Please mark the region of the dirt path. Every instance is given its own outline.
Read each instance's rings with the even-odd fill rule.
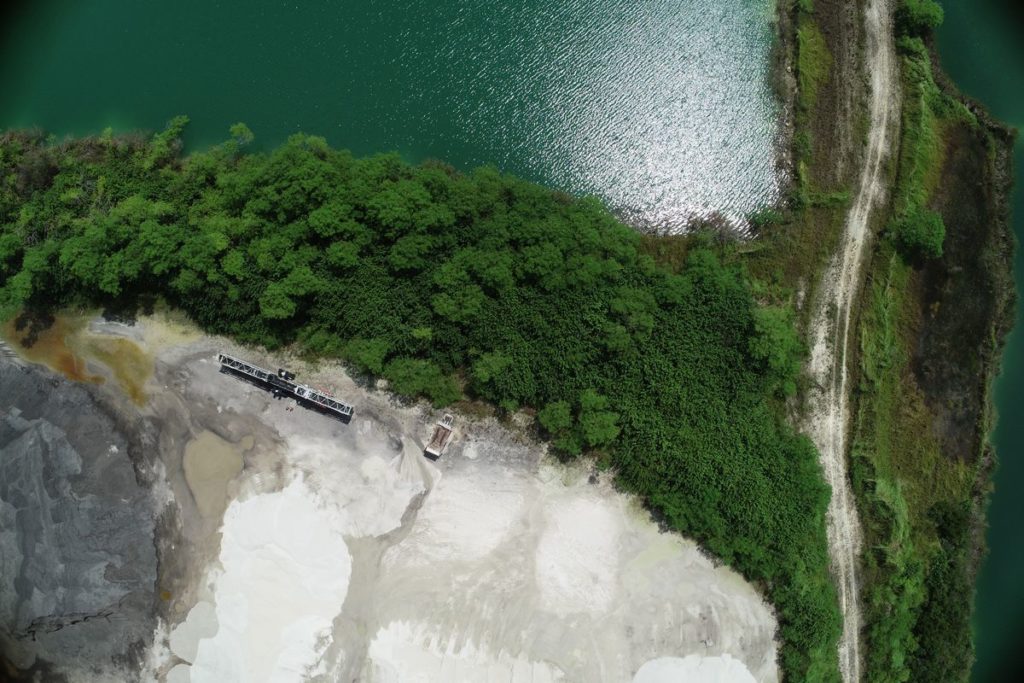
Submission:
[[[834,574],[838,585],[843,618],[843,632],[839,646],[840,667],[844,682],[858,681],[860,677],[859,633],[861,625],[859,602],[858,561],[862,539],[856,507],[846,470],[848,415],[847,370],[851,308],[861,284],[864,247],[868,240],[870,221],[886,192],[885,159],[894,141],[894,130],[900,112],[896,62],[892,34],[891,9],[888,0],[869,0],[865,10],[866,69],[870,76],[870,127],[862,171],[837,254],[826,273],[811,330],[812,347],[810,370],[819,388],[811,394],[808,431],[819,450],[825,475],[833,491],[828,510],[828,536]]]

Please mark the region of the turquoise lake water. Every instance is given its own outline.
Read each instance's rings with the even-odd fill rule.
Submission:
[[[320,135],[359,154],[397,150],[412,161],[438,157],[464,169],[485,164],[577,194],[595,194],[636,223],[676,229],[690,217],[719,211],[735,219],[774,201],[780,191],[775,165],[778,107],[767,79],[772,38],[772,0],[586,0],[497,2],[493,0],[406,0],[291,2],[89,0],[37,0],[0,15],[0,127],[39,126],[58,135],[97,133],[109,125],[118,130],[159,128],[176,113],[193,119],[185,140],[194,147],[225,140],[229,124],[244,120],[266,148],[297,131]]]

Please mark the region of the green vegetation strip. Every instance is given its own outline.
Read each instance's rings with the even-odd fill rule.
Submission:
[[[868,648],[865,681],[967,681],[973,656],[970,634],[971,587],[970,574],[972,466],[944,454],[933,429],[933,417],[915,380],[910,364],[921,333],[921,271],[927,259],[942,258],[946,229],[940,215],[931,208],[944,164],[950,133],[960,126],[977,131],[980,124],[964,105],[939,89],[933,78],[931,60],[924,40],[942,19],[941,8],[930,0],[902,0],[896,11],[897,44],[902,62],[903,114],[892,218],[875,251],[861,319],[860,383],[851,468],[865,529],[864,610]]]
[[[971,473],[967,464],[944,457],[932,432],[932,417],[910,376],[909,359],[917,336],[914,318],[917,302],[907,294],[913,269],[898,253],[892,240],[880,246],[862,326],[860,407],[853,450],[852,473],[865,524],[865,618],[868,649],[866,681],[967,680],[973,653],[970,641],[970,586],[967,559],[969,545]]]
[[[21,310],[97,304],[132,309],[154,294],[184,310],[208,330],[271,348],[294,343],[311,354],[345,358],[360,372],[387,378],[394,391],[445,405],[465,396],[485,399],[505,410],[536,408],[543,430],[564,455],[589,451],[617,471],[620,485],[643,496],[657,515],[762,586],[778,610],[783,674],[790,680],[836,680],[837,603],[828,573],[824,518],[828,495],[812,444],[784,423],[779,396],[792,391],[802,352],[787,309],[757,306],[745,271],[722,260],[710,241],[689,240],[677,271],[656,264],[646,239],[617,221],[596,200],[578,200],[484,168],[464,176],[437,162],[412,167],[393,155],[356,159],[316,138],[298,135],[268,155],[243,152],[252,135],[239,124],[226,144],[182,159],[177,154],[183,118],[150,140],[106,137],[53,144],[27,134],[8,133],[0,141],[0,316],[10,318]]]

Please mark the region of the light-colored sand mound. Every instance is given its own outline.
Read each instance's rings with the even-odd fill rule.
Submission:
[[[216,634],[218,629],[215,606],[209,602],[200,600],[190,611],[186,619],[170,634],[169,647],[175,655],[190,663],[195,661],[200,641],[205,638],[211,638]]]
[[[344,669],[339,679],[365,679],[371,671],[381,680],[444,680],[465,670],[504,681],[528,664],[539,663],[573,681],[628,681],[647,661],[663,655],[732,655],[765,683],[777,680],[771,616],[765,604],[741,577],[704,557],[690,540],[660,532],[643,509],[582,467],[570,468],[531,460],[529,446],[512,444],[497,435],[495,442],[476,441],[478,458],[448,457],[440,484],[433,488],[405,536],[397,536],[384,554],[376,580],[364,590],[372,596],[371,618],[379,641],[370,651],[373,667]],[[461,669],[440,669],[437,653],[448,653]]]
[[[329,637],[333,618],[339,613],[348,589],[351,563],[337,512],[326,514],[313,493],[300,481],[293,482],[283,490],[232,503],[225,514],[220,559],[223,569],[214,584],[218,629],[215,636],[201,640],[191,672],[191,681],[246,681],[250,682],[298,680],[314,662],[324,643],[318,641]]]
[[[352,537],[378,536],[396,528],[413,497],[425,489],[422,472],[415,465],[415,460],[421,457],[419,450],[404,443],[396,452],[384,434],[365,428],[363,433],[356,435],[356,443],[322,438],[305,433],[286,433],[289,464],[304,473],[306,483],[326,505],[339,508],[345,524],[345,534]],[[324,421],[320,415],[299,414],[300,418]]]
[[[566,497],[551,502],[545,509],[546,527],[538,543],[535,569],[537,582],[544,608],[563,615],[575,612],[599,613],[607,610],[611,603],[617,586],[619,521],[606,501],[582,497]]]
[[[452,643],[445,647],[440,646],[425,626],[404,622],[394,622],[378,631],[370,645],[364,679],[373,683],[430,683],[443,681],[447,683],[543,683],[565,680],[562,672],[552,664],[530,661],[521,655],[515,657],[505,653],[495,653],[469,642],[458,649]]]
[[[690,655],[682,658],[676,657],[663,657],[649,661],[642,666],[633,679],[634,683],[756,683],[754,677],[742,662],[727,655],[708,657]]]
[[[423,505],[407,543],[393,549],[387,560],[388,564],[398,556],[404,556],[409,565],[426,565],[442,561],[471,562],[481,559],[504,542],[512,526],[522,513],[523,503],[522,483],[512,478],[504,482],[505,476],[499,473],[486,482],[458,476],[442,478]]]

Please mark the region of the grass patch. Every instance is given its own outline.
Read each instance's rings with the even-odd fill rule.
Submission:
[[[941,257],[945,227],[932,204],[945,165],[950,136],[957,126],[977,127],[975,117],[936,86],[928,53],[920,38],[898,38],[901,59],[903,96],[902,127],[891,221],[874,254],[860,321],[860,382],[850,470],[865,528],[864,580],[863,585],[867,646],[865,680],[879,681],[935,680],[935,661],[950,662],[939,650],[952,650],[961,660],[970,651],[963,649],[970,592],[965,575],[953,570],[964,567],[964,552],[967,542],[963,524],[948,522],[970,497],[973,467],[945,456],[933,428],[933,416],[909,366],[921,333],[921,259]],[[945,680],[963,680],[969,667],[960,662],[941,671]]]
[[[909,681],[909,666],[919,648],[914,632],[925,597],[926,552],[935,544],[936,533],[928,516],[936,502],[963,498],[966,482],[958,465],[943,458],[931,428],[931,417],[912,381],[908,366],[911,351],[907,346],[917,338],[912,290],[913,271],[896,253],[891,244],[884,244],[876,258],[861,324],[859,401],[852,448],[851,473],[865,530],[863,607],[865,611],[867,649],[865,681]]]
[[[928,512],[936,502],[964,499],[969,492],[972,470],[961,462],[944,457],[932,429],[931,414],[914,382],[909,364],[918,333],[919,308],[915,296],[914,269],[899,258],[892,244],[880,246],[869,294],[870,305],[863,314],[861,329],[858,441],[862,452],[870,454],[875,478],[887,480],[905,502],[909,523],[929,541],[933,538]]]
[[[945,158],[952,126],[964,125],[975,128],[979,125],[975,116],[961,103],[941,92],[934,80],[929,54],[922,38],[903,36],[898,39],[901,61],[903,94],[902,131],[897,177],[894,192],[894,212],[887,231],[900,247],[901,253],[907,261],[941,257],[945,228],[940,217],[929,209],[929,201],[937,187]]]
[[[798,19],[797,32],[798,78],[799,93],[798,98],[799,107],[805,112],[813,110],[817,101],[818,91],[828,79],[832,67],[833,57],[818,26],[808,14],[801,12]]]

